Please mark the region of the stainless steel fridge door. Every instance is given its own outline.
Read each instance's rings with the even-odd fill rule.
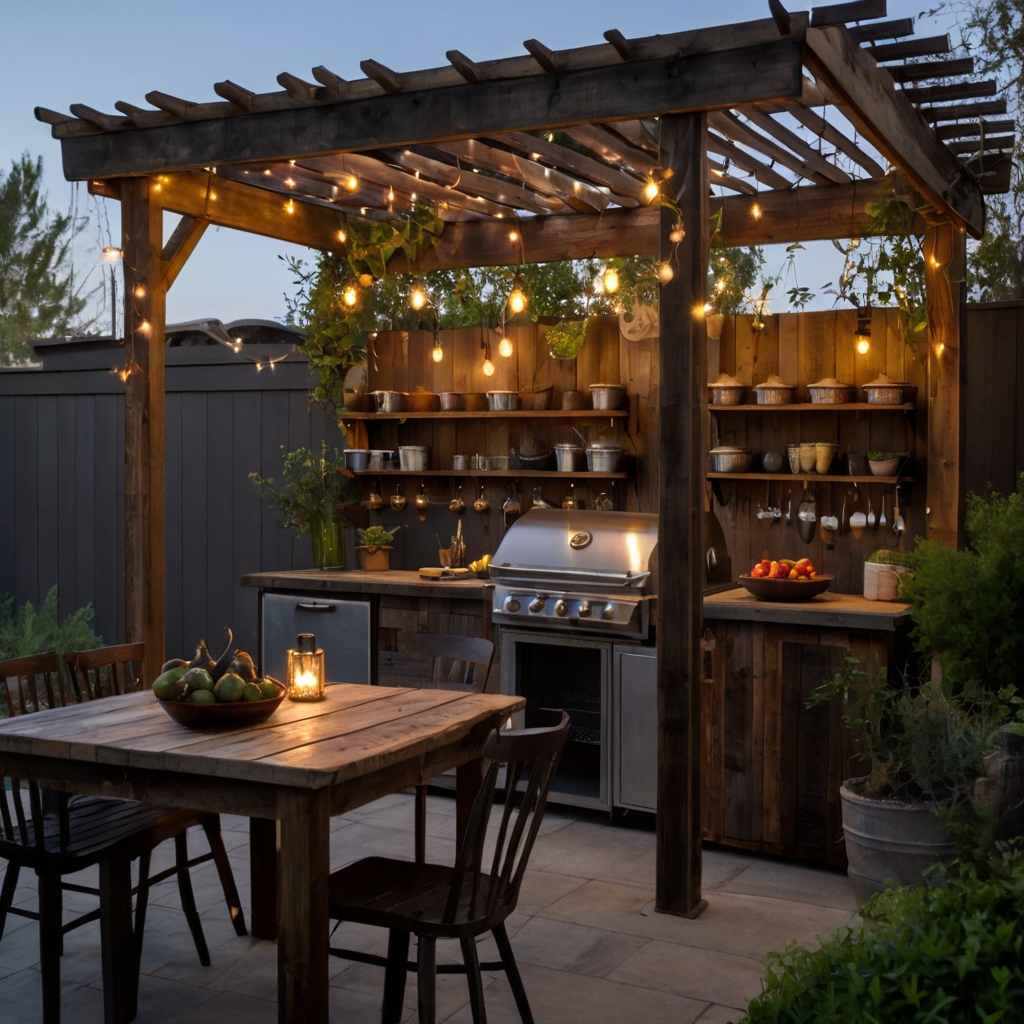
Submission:
[[[314,633],[325,654],[325,675],[328,683],[350,682],[367,684],[371,682],[371,615],[369,602],[328,598],[306,595],[263,593],[261,608],[261,666],[264,673],[283,681],[285,676],[286,651],[294,646],[298,633]]]
[[[614,716],[615,720],[613,758],[614,800],[616,806],[655,811],[657,804],[657,753],[658,733],[657,710],[657,657],[655,648],[618,645],[614,648],[613,694]]]

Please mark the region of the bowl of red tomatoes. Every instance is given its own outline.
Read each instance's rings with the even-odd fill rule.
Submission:
[[[809,559],[805,558],[798,561],[786,559],[775,560],[763,559],[754,566],[749,574],[741,575],[737,581],[757,600],[783,602],[801,602],[810,600],[828,589],[833,579],[831,575],[818,573]]]

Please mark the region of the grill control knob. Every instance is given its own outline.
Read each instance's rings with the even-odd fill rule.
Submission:
[[[615,616],[615,606],[610,603],[605,605],[602,611],[602,618],[605,620],[612,620]]]
[[[505,599],[504,608],[507,612],[514,613],[518,612],[522,606],[520,602],[515,596],[509,596]]]
[[[565,601],[561,599],[556,601],[554,608],[555,614],[561,617],[565,617],[568,612],[568,607]]]
[[[546,598],[537,595],[529,604],[529,612],[538,613],[544,610],[546,603]]]
[[[580,602],[578,610],[578,616],[581,618],[586,618],[590,617],[592,610],[590,603],[585,600]]]

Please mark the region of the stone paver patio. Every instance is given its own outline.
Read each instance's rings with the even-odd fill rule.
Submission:
[[[702,876],[708,907],[695,922],[654,913],[654,832],[609,826],[603,818],[549,807],[509,931],[538,1024],[641,1024],[724,1024],[738,1019],[747,1000],[760,991],[763,955],[793,939],[809,942],[849,921],[855,910],[845,874],[720,850],[705,850]],[[154,888],[147,920],[137,1021],[191,1024],[274,1024],[276,1020],[276,944],[233,934],[212,863],[193,871],[193,882],[212,959],[210,968],[199,966],[172,879]],[[332,822],[332,868],[372,854],[412,856],[412,797],[401,793]],[[0,946],[0,1018],[7,1024],[36,1024],[42,1017],[36,922],[12,916]],[[62,963],[62,1020],[67,1024],[102,1022],[102,989],[98,924],[93,923],[67,935]],[[382,990],[382,969],[331,959],[331,1024],[377,1024]],[[454,855],[454,799],[432,795],[428,823],[428,858],[450,863]],[[459,1024],[471,1022],[465,977],[441,974],[438,979],[438,1020]],[[248,915],[248,824],[245,819],[224,817],[225,840]],[[504,975],[484,975],[486,1006],[490,1024],[515,1024],[520,1020]],[[337,944],[385,953],[386,933],[348,924],[335,935]],[[17,901],[35,907],[34,875],[23,873]],[[406,997],[407,1019],[416,1020],[416,978],[410,974]],[[65,893],[67,911],[91,910],[96,901]],[[153,866],[171,864],[173,844],[163,844]],[[458,958],[458,943],[441,942],[437,954]],[[192,851],[206,850],[202,834],[189,838]],[[497,958],[490,938],[481,948],[482,958]]]

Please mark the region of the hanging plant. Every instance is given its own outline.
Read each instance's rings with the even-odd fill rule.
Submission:
[[[551,356],[556,359],[563,360],[575,359],[585,342],[586,338],[586,320],[580,321],[563,321],[553,325],[547,330],[546,339]]]

